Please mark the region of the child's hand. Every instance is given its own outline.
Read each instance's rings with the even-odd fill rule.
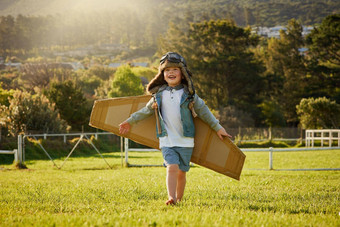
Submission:
[[[217,134],[220,139],[223,140],[223,136],[231,138],[233,137],[227,133],[224,128],[221,128],[221,129],[217,131]]]
[[[129,132],[131,127],[131,125],[126,121],[122,122],[119,126],[119,131],[121,134],[125,134]]]

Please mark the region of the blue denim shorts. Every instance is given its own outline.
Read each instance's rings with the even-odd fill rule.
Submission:
[[[188,172],[190,168],[190,160],[192,155],[193,149],[192,147],[162,147],[161,149],[164,160],[164,164],[167,166],[171,164],[177,164],[179,165],[179,169],[185,172]]]

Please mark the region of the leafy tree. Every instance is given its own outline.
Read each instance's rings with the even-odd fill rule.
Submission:
[[[167,31],[164,35],[161,35],[158,41],[158,49],[157,53],[159,57],[166,53],[170,51],[174,52],[183,53],[187,47],[189,41],[188,38],[187,34],[183,31],[175,24],[171,22]]]
[[[250,35],[250,31],[236,26],[232,21],[224,20],[211,21],[193,24],[189,33],[190,40],[190,51],[189,58],[192,69],[196,73],[194,79],[198,92],[206,99],[209,106],[216,109],[224,107],[228,104],[232,104],[244,111],[252,113],[255,108],[258,101],[255,94],[260,94],[262,81],[260,74],[264,69],[261,64],[254,58],[254,54],[249,49],[250,47],[257,44],[257,38]]]
[[[326,17],[322,22],[320,26],[314,28],[314,29],[309,35],[307,39],[308,45],[309,43],[310,54],[318,58],[318,60],[325,63],[329,62],[333,64],[340,65],[340,41],[339,37],[340,31],[340,13],[335,15],[331,15]]]
[[[337,101],[340,102],[340,44],[339,36],[340,30],[340,14],[335,15],[331,15],[325,18],[320,26],[316,27],[307,38],[307,42],[309,50],[307,57],[308,74],[308,83],[309,85],[307,89],[308,94],[313,97],[318,97],[325,96]]]
[[[110,92],[109,93],[109,97],[113,97],[132,96],[141,95],[144,93],[144,89],[142,85],[141,80],[138,76],[133,73],[130,66],[128,65],[124,65],[119,67],[118,67],[113,79],[112,84],[112,88]]]
[[[97,89],[103,82],[101,79],[96,76],[89,76],[87,75],[82,77],[77,80],[77,83],[81,88],[83,92],[87,97],[91,98],[95,93],[95,89]]]
[[[282,112],[281,107],[277,101],[273,100],[266,100],[259,105],[259,106],[263,115],[265,118],[265,120],[264,120],[267,126],[274,127],[280,127],[285,126],[285,120]]]
[[[67,126],[65,121],[60,118],[59,114],[54,105],[50,103],[48,99],[42,94],[33,95],[33,96],[28,93],[17,90],[13,94],[13,98],[10,98],[9,101],[10,105],[8,107],[4,106],[1,106],[2,112],[1,110],[0,116],[7,127],[9,131],[12,135],[16,135],[22,132],[33,131],[46,132],[50,132],[59,133],[65,130]]]
[[[296,125],[298,121],[295,107],[305,95],[305,90],[307,86],[306,77],[307,71],[305,65],[305,60],[303,55],[299,52],[299,48],[304,47],[304,40],[302,36],[302,26],[294,19],[289,21],[286,31],[280,30],[280,39],[269,39],[266,56],[267,75],[272,75],[272,78],[266,78],[269,79],[273,79],[271,83],[274,83],[275,87],[282,85],[278,88],[281,92],[276,93],[276,97],[272,97],[275,101],[281,105],[286,121],[290,124]]]
[[[107,80],[108,79],[114,74],[116,70],[114,69],[102,66],[94,66],[90,68],[87,73],[91,76],[96,76],[103,80]]]
[[[299,105],[296,106],[302,128],[307,129],[317,129],[322,128],[326,129],[333,128],[340,128],[340,105],[335,102],[330,100],[325,97],[320,98],[314,98],[302,99]]]
[[[55,103],[56,107],[59,111],[61,118],[65,120],[72,128],[74,130],[81,130],[83,125],[87,124],[90,114],[89,107],[87,102],[80,87],[76,85],[74,81],[70,80],[68,80],[61,82],[55,81],[51,83],[49,89],[45,92],[47,96],[51,102]]]
[[[144,67],[132,67],[131,69],[134,74],[140,77],[144,77],[145,78],[149,81],[151,81],[158,72],[158,70],[154,68]]]
[[[1,54],[5,54],[6,50],[10,50],[14,48],[15,47],[15,43],[12,41],[15,40],[15,19],[13,16],[9,15],[7,16],[1,16],[0,19],[0,48]]]
[[[234,106],[230,105],[220,109],[219,114],[219,119],[221,124],[226,128],[230,128],[247,127],[254,127],[254,120],[250,113],[241,110]]]

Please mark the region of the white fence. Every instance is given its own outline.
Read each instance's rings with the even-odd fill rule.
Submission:
[[[14,161],[17,162],[18,162],[18,153],[17,149],[13,149],[15,150],[0,150],[0,154],[13,154],[14,156]]]
[[[0,154],[13,154],[14,156],[14,160],[15,162],[19,162],[21,164],[23,161],[23,156],[22,149],[21,151],[22,146],[19,146],[22,142],[22,135],[19,135],[18,137],[18,149],[8,150],[0,150]]]
[[[274,160],[273,153],[278,152],[293,152],[310,151],[331,150],[339,150],[340,148],[336,147],[330,148],[282,148],[275,148],[272,147],[268,148],[259,148],[253,149],[255,148],[240,149],[244,152],[268,152],[269,154],[269,160],[268,169],[270,170],[274,170],[274,166],[273,165]],[[143,149],[131,148],[129,146],[129,141],[126,137],[124,140],[125,160],[125,164],[128,166],[139,166],[143,167],[154,166],[162,166],[160,165],[155,165],[145,164],[141,165],[129,164],[128,161],[128,152],[131,151],[149,152],[160,151],[157,149],[153,149],[147,148]],[[275,169],[276,170],[297,171],[311,171],[332,170],[340,170],[340,168],[312,168],[308,169]],[[257,169],[251,169],[254,170],[259,170]]]
[[[97,139],[99,135],[108,135],[113,133],[105,132],[95,132],[91,133],[80,133],[58,134],[46,134],[24,135],[18,135],[18,149],[11,151],[6,151],[0,150],[0,154],[14,154],[15,161],[19,161],[21,163],[25,161],[25,139],[30,137],[37,141],[41,148],[57,168],[60,169],[71,155],[83,138],[87,138],[91,145],[102,158],[110,168],[112,168],[107,162],[100,152],[91,141],[88,136],[93,136]],[[69,136],[79,136],[79,139],[70,152],[60,167],[55,164],[55,163],[49,154],[36,137],[42,137],[45,139],[48,137],[59,137],[64,137],[64,142],[66,143],[66,138]],[[333,132],[329,134],[323,134],[322,133],[323,137],[316,137],[315,134],[309,134],[310,137],[315,139],[314,140],[310,139],[309,145],[310,147],[310,141],[312,146],[314,145],[313,142],[318,139],[321,140],[321,144],[323,145],[322,139],[324,140],[328,140],[331,145],[331,140],[338,139],[338,147],[329,147],[309,148],[311,147],[303,148],[273,148],[245,149],[240,149],[244,152],[269,152],[269,159],[268,170],[274,170],[273,164],[274,160],[273,153],[278,152],[291,152],[308,151],[327,150],[340,149],[340,141],[339,134],[340,130],[331,130]],[[125,138],[125,141],[121,136],[120,143],[122,164],[123,166],[123,151],[125,151],[125,164],[129,166],[161,166],[159,165],[150,165],[146,164],[142,165],[128,165],[128,155],[129,151],[158,151],[160,150],[147,148],[148,149],[129,148],[129,140]],[[323,168],[321,169],[288,169],[291,170],[340,170],[340,168]],[[319,133],[327,131],[329,132],[330,130],[310,130]],[[338,137],[334,136],[334,132],[336,132]],[[306,133],[306,139],[307,137],[307,132],[310,133],[308,129]],[[307,145],[307,138],[306,143]]]
[[[337,147],[340,147],[340,130],[336,129],[325,129],[321,130],[306,130],[305,135],[306,147],[314,147],[314,142],[319,141],[321,142],[321,147],[325,146],[324,145],[324,141],[327,141],[329,147],[333,147],[332,146],[333,141],[337,141]]]

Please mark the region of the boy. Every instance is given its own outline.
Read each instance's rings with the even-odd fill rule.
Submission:
[[[186,183],[186,173],[190,168],[190,161],[193,150],[195,130],[194,125],[193,118],[197,116],[207,123],[214,129],[221,140],[223,140],[223,136],[231,137],[219,123],[219,122],[213,115],[205,104],[203,100],[196,95],[191,78],[191,73],[187,68],[185,60],[182,56],[174,52],[169,52],[160,59],[159,72],[151,82],[147,85],[147,91],[153,95],[151,99],[144,108],[132,114],[127,120],[120,124],[120,133],[124,134],[128,133],[132,125],[155,113],[156,118],[156,129],[159,140],[164,162],[167,167],[167,176],[166,180],[168,195],[167,205],[173,205],[182,199]]]

